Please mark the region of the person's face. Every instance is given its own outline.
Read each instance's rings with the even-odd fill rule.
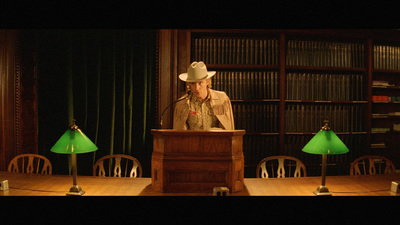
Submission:
[[[207,87],[210,82],[210,79],[205,80],[200,82],[188,82],[189,87],[190,89],[193,93],[199,100],[203,100],[207,97],[208,93]]]

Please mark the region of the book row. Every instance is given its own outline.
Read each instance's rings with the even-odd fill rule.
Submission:
[[[364,93],[363,89],[364,85],[364,80],[363,75],[359,74],[322,74],[300,73],[286,73],[286,100],[304,100],[337,101],[362,101],[364,98]]]
[[[388,128],[376,127],[372,127],[374,128],[371,128],[371,132],[388,132],[392,129]]]
[[[207,64],[242,64],[265,65],[278,65],[278,40],[274,39],[256,39],[240,38],[236,39],[232,38],[195,38],[193,41],[193,60],[203,60]],[[332,67],[352,67],[361,68],[365,66],[364,49],[364,44],[360,43],[340,43],[317,41],[293,40],[289,40],[287,44],[286,65],[299,66]],[[385,69],[400,70],[400,46],[373,45],[374,57],[374,68],[381,69]]]
[[[235,129],[243,129],[249,132],[274,133],[278,132],[279,128],[279,122],[278,118],[279,112],[279,104],[247,104],[249,103],[243,104],[233,103],[232,106],[235,124]]]
[[[376,88],[384,88],[395,87],[395,84],[389,83],[389,81],[385,80],[373,80],[372,82],[372,86]]]
[[[400,70],[400,47],[396,46],[375,45],[373,47],[374,54],[373,52],[374,62],[374,68],[379,69],[381,69]]]
[[[337,132],[365,132],[364,120],[366,107],[365,105],[319,105],[297,104],[287,104],[285,111],[286,115],[285,128],[285,132],[309,132],[314,133],[318,132],[323,125],[323,120],[329,120],[331,129]],[[279,104],[243,104],[233,103],[232,106],[235,124],[236,129],[243,129],[249,132],[271,133],[275,133],[279,132]]]
[[[395,102],[400,101],[400,96],[387,96],[373,95],[372,97],[372,101],[375,102]]]
[[[194,38],[192,45],[192,58],[195,60],[199,60],[203,61],[207,64],[243,64],[266,65],[278,65],[278,40],[272,39],[229,38]]]
[[[364,45],[360,43],[339,43],[318,41],[296,40],[289,40],[287,44],[286,65],[299,66],[331,67],[354,67],[359,68],[364,67]]]
[[[328,101],[362,101],[364,98],[364,76],[361,74],[323,74],[301,73],[288,73],[286,76],[286,100],[305,100]],[[279,99],[279,77],[277,71],[217,71],[217,75],[211,80],[213,89],[225,91],[232,100],[267,99]]]
[[[371,132],[376,133],[380,133],[395,132],[399,132],[400,130],[400,123],[395,123],[391,124],[391,127],[373,127],[371,128]],[[385,118],[386,117],[382,117],[380,118]],[[377,117],[379,118],[381,117]],[[387,116],[386,118],[388,118]]]
[[[366,106],[362,104],[354,105],[317,105],[295,104],[286,104],[286,123],[285,128],[286,132],[318,132],[323,125],[323,120],[329,120],[330,128],[335,132],[365,132],[365,118]]]
[[[217,73],[211,80],[211,85],[213,89],[218,90],[225,91],[231,100],[236,100],[261,99],[279,99],[279,79],[277,71],[217,71]]]
[[[263,159],[267,157],[275,155],[279,155],[279,138],[276,134],[276,136],[265,135],[261,136],[251,135],[245,135],[243,138],[243,150],[245,165],[250,165],[255,166]]]
[[[383,149],[386,148],[386,144],[384,143],[372,143],[371,146],[371,148],[379,149]]]
[[[372,118],[383,118],[396,117],[400,116],[400,112],[390,112],[386,113],[374,113],[372,114]]]

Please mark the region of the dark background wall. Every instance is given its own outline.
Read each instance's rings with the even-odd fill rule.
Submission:
[[[92,169],[96,160],[107,154],[127,154],[138,158],[144,168],[143,175],[149,177],[152,148],[152,138],[149,130],[156,127],[154,108],[155,104],[154,88],[156,49],[156,30],[2,30],[1,41],[6,48],[2,49],[1,66],[1,78],[10,85],[2,85],[2,91],[9,94],[2,94],[2,156],[1,167],[4,171],[10,159],[17,154],[32,152],[46,156],[52,161],[54,174],[70,174],[69,156],[52,153],[50,149],[69,127],[74,119],[79,127],[99,148],[95,153],[78,154],[78,175],[92,175]],[[25,136],[33,137],[37,142],[16,140],[25,134],[14,129],[24,130],[25,124],[29,125],[29,121],[34,121],[33,134]],[[27,111],[32,104],[32,112]],[[5,110],[7,103],[10,109]]]

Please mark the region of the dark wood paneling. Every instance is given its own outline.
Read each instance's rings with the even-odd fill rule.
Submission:
[[[16,110],[15,96],[16,88],[16,64],[15,60],[16,56],[16,40],[17,32],[13,30],[0,30],[0,89],[1,97],[0,110],[1,116],[0,120],[1,128],[1,132],[0,166],[0,170],[6,170],[7,165],[16,151],[16,132],[15,128],[16,122],[15,118]]]
[[[36,36],[34,32],[21,32],[19,36],[18,49],[19,49],[18,54],[20,58],[20,81],[19,104],[20,108],[18,112],[19,130],[19,150],[18,154],[25,153],[38,153],[37,132],[38,132],[37,125],[37,60]]]
[[[1,98],[0,107],[0,123],[1,127],[0,134],[0,170],[6,170],[9,162],[15,155],[25,153],[37,153],[37,131],[36,76],[36,48],[34,32],[13,30],[0,30],[0,94]]]

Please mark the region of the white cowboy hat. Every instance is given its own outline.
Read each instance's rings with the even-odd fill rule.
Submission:
[[[202,61],[198,62],[194,61],[189,67],[187,73],[183,73],[179,75],[179,77],[182,81],[187,82],[197,82],[205,80],[209,78],[210,78],[216,74],[216,71],[207,71],[206,65]]]

